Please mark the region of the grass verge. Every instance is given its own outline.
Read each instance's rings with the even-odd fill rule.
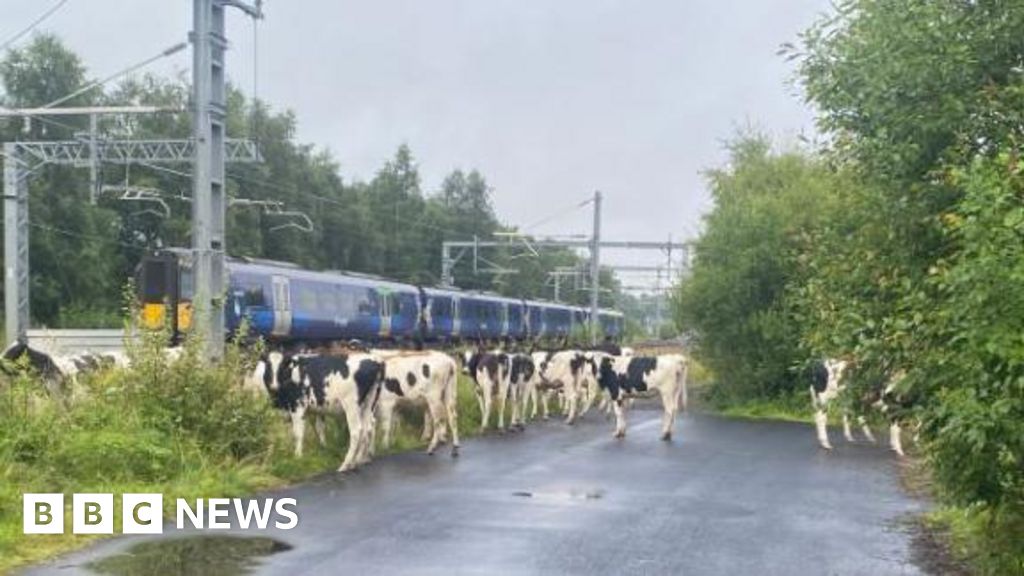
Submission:
[[[0,485],[0,574],[80,547],[98,537],[70,535],[71,493],[115,493],[115,510],[120,510],[120,493],[163,493],[166,519],[173,517],[176,498],[238,497],[286,485],[338,468],[349,441],[343,418],[328,418],[326,447],[321,447],[312,433],[306,434],[305,457],[296,458],[284,415],[270,408],[265,398],[252,395],[239,387],[240,377],[255,351],[231,347],[220,365],[208,368],[200,363],[198,345],[189,344],[183,358],[168,364],[158,344],[144,343],[132,353],[132,369],[106,371],[79,383],[73,402],[63,403],[49,398],[38,379],[28,374],[0,381]],[[65,493],[65,535],[23,535],[22,530],[22,495],[26,493]],[[391,453],[424,448],[420,438],[423,409],[402,409]],[[478,434],[479,411],[471,381],[459,375],[459,436],[468,437]],[[115,514],[115,534],[120,532],[120,518]],[[436,457],[447,457],[445,450]]]

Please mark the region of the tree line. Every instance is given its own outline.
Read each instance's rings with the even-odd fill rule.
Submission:
[[[488,239],[496,232],[515,230],[496,215],[487,179],[476,170],[452,170],[436,190],[424,190],[412,151],[403,144],[369,181],[345,181],[339,163],[328,151],[297,140],[295,113],[277,111],[230,88],[226,121],[228,136],[256,141],[264,161],[253,164],[227,164],[227,189],[229,198],[282,202],[285,211],[305,213],[313,221],[312,233],[299,229],[301,221],[237,201],[227,212],[227,242],[229,254],[294,262],[308,268],[353,271],[429,285],[439,283],[442,241]],[[159,204],[121,201],[116,188],[100,195],[97,205],[89,205],[89,171],[67,166],[42,166],[29,180],[31,233],[30,251],[33,322],[46,325],[91,327],[120,324],[120,292],[146,249],[190,245],[191,181],[189,165],[151,165],[136,163],[129,166],[102,165],[102,184],[149,188],[167,205],[169,215]],[[38,107],[80,89],[91,81],[82,60],[53,35],[39,34],[22,48],[9,51],[0,61],[0,107]],[[545,250],[525,258],[521,249],[498,250],[489,260],[519,272],[504,276],[476,275],[465,258],[454,270],[462,288],[495,291],[512,297],[551,298],[546,273],[555,267],[581,264],[581,257],[570,250]],[[188,111],[191,89],[186,79],[146,75],[83,93],[62,106],[147,104]],[[189,113],[165,112],[100,120],[100,133],[112,139],[188,138],[191,134]],[[0,141],[70,140],[89,129],[87,117],[63,116],[0,120]],[[604,269],[602,305],[611,307],[624,298],[612,273]],[[563,299],[583,306],[588,301],[586,292],[569,292]]]
[[[807,396],[808,382],[799,375],[809,359],[853,355],[860,368],[852,389],[877,384],[879,377],[906,372],[897,389],[913,398],[921,423],[921,448],[944,500],[986,520],[986,535],[1018,534],[1008,557],[993,561],[993,571],[1024,570],[1024,552],[1019,537],[1024,529],[1024,171],[1020,157],[1024,134],[1024,2],[937,2],[929,0],[845,0],[781,51],[797,64],[797,80],[816,115],[822,142],[779,149],[763,136],[744,133],[730,145],[730,163],[707,174],[714,203],[697,246],[692,274],[675,295],[676,322],[693,333],[698,353],[717,375],[713,396],[722,403]]]

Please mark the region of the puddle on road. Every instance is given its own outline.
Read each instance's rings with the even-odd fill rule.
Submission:
[[[124,553],[102,559],[87,565],[89,569],[98,573],[113,576],[133,576],[157,574],[171,576],[241,576],[251,573],[258,563],[259,558],[290,550],[292,546],[273,539],[257,537],[209,536],[197,536],[144,542],[133,546]]]
[[[598,489],[596,490],[572,490],[557,492],[545,492],[519,491],[513,492],[514,496],[529,498],[538,498],[562,500],[593,500],[602,498],[605,495],[603,490]]]

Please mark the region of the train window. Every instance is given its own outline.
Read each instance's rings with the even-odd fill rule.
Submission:
[[[163,302],[168,297],[167,276],[167,269],[169,264],[165,261],[154,260],[145,262],[143,272],[143,291],[144,301],[148,303],[156,303]]]
[[[242,293],[242,302],[244,306],[251,307],[266,307],[266,300],[263,287],[258,284],[244,284],[240,286]]]
[[[401,315],[407,317],[415,317],[418,313],[418,308],[416,298],[416,296],[409,294],[402,294],[399,298],[399,310]]]
[[[452,316],[452,300],[446,298],[434,297],[431,301],[431,315],[436,318],[448,318]]]
[[[376,293],[371,289],[365,289],[358,300],[358,313],[363,316],[370,316],[378,314],[378,301]]]

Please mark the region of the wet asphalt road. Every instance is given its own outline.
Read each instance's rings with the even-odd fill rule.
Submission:
[[[259,559],[254,565],[258,574],[515,574],[856,575],[921,574],[911,560],[910,538],[904,518],[923,507],[900,491],[894,457],[881,447],[837,442],[834,453],[818,451],[810,425],[732,420],[693,413],[680,418],[673,443],[658,441],[658,411],[632,411],[629,434],[623,442],[611,439],[611,425],[594,414],[573,428],[554,421],[531,426],[524,432],[465,441],[460,459],[412,453],[382,458],[353,475],[329,475],[277,494],[298,499],[300,523],[294,531],[261,533],[294,546],[291,550]],[[86,572],[86,564],[121,552],[150,536],[112,539],[29,571],[65,575]],[[170,529],[163,538],[183,535]]]

